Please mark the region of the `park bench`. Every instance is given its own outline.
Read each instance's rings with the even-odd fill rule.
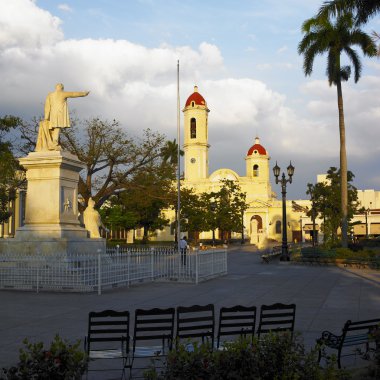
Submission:
[[[372,333],[376,330],[380,328],[380,318],[368,320],[352,322],[350,319],[344,325],[341,335],[336,335],[329,331],[323,331],[321,338],[317,339],[317,343],[320,345],[318,361],[320,361],[323,355],[322,354],[325,347],[330,349],[337,350],[337,357],[338,367],[341,368],[341,357],[351,356],[359,354],[364,358],[366,358],[370,352],[374,352],[377,347],[372,337]],[[352,347],[356,348],[347,353],[347,349]]]
[[[262,262],[264,263],[268,263],[272,260],[277,258],[281,256],[282,251],[282,247],[280,246],[276,246],[272,248],[271,248],[268,253],[261,255]]]

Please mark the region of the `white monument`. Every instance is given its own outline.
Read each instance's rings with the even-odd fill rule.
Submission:
[[[92,238],[100,238],[100,228],[102,228],[107,231],[109,230],[104,226],[104,225],[101,220],[101,217],[98,211],[94,208],[95,204],[94,200],[90,197],[88,201],[88,205],[83,214],[83,218],[85,227],[86,229],[89,233],[89,237]]]
[[[62,84],[57,84],[56,90],[48,95],[46,99],[44,120],[40,122],[38,137],[35,151],[20,159],[20,164],[26,169],[27,187],[25,219],[25,224],[16,231],[15,238],[1,242],[0,251],[10,251],[28,254],[46,254],[94,253],[105,250],[105,240],[100,238],[100,234],[95,238],[90,239],[88,231],[80,225],[78,218],[78,192],[79,172],[86,167],[75,155],[62,150],[59,141],[59,135],[60,129],[70,127],[70,123],[67,104],[67,99],[71,97],[80,97],[87,96],[90,92],[65,92]]]

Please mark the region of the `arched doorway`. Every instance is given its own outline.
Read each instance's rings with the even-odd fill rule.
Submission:
[[[259,245],[260,241],[260,236],[262,233],[262,228],[263,222],[262,224],[262,219],[259,215],[255,215],[251,217],[250,222],[250,243],[252,244]]]

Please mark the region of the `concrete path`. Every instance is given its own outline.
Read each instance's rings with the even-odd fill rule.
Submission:
[[[240,248],[229,251],[228,275],[220,278],[196,285],[172,283],[148,283],[126,288],[109,291],[99,296],[95,294],[42,293],[8,291],[0,291],[0,367],[16,364],[18,357],[18,349],[22,346],[21,341],[26,337],[33,341],[50,342],[57,333],[70,340],[83,339],[86,332],[88,313],[105,309],[128,310],[132,312],[137,308],[168,307],[172,306],[214,303],[217,313],[220,306],[230,306],[238,304],[259,306],[276,302],[289,303],[297,303],[296,330],[302,332],[307,345],[313,344],[322,331],[326,329],[339,333],[346,319],[355,320],[380,317],[380,272],[365,270],[349,270],[331,266],[309,266],[278,262],[262,264],[258,253],[247,248]]]

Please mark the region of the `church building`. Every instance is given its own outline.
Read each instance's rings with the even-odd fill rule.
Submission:
[[[269,153],[261,143],[259,137],[255,138],[252,145],[247,147],[245,159],[246,165],[245,175],[241,176],[231,169],[221,168],[209,174],[209,168],[208,115],[210,110],[205,99],[199,92],[196,85],[194,91],[188,98],[183,109],[184,119],[183,133],[184,137],[183,149],[184,153],[184,177],[181,183],[181,187],[192,188],[197,193],[218,191],[220,187],[220,180],[225,179],[235,181],[240,187],[242,192],[246,193],[248,208],[243,215],[245,239],[259,247],[265,247],[269,239],[281,242],[282,237],[282,201],[277,199],[276,195],[273,191],[270,179],[270,158]],[[299,207],[297,211],[292,209],[292,201],[287,201],[287,229],[288,241],[301,241],[301,217],[306,215]],[[157,231],[157,240],[169,240],[174,238],[174,232],[171,228],[172,235],[168,237],[168,230]],[[200,232],[199,239],[211,239],[211,232]],[[306,208],[310,202],[306,200],[301,200],[296,203]],[[175,216],[173,212],[165,214],[174,222]],[[232,238],[241,238],[241,233],[232,233]]]

